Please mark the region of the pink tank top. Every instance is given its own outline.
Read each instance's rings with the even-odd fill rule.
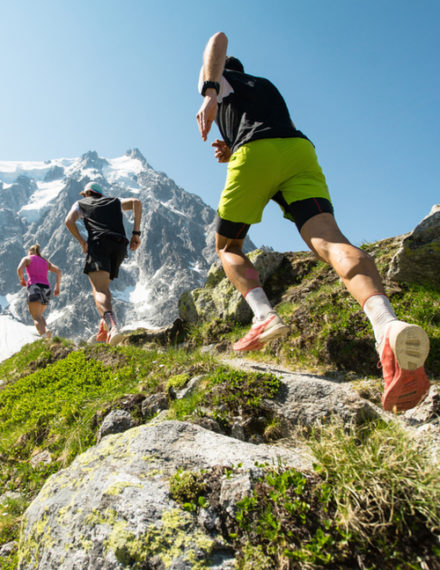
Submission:
[[[26,270],[28,277],[28,285],[36,284],[37,283],[46,285],[50,286],[47,275],[48,275],[48,262],[44,259],[37,255],[29,255],[30,263],[27,267],[26,265]]]

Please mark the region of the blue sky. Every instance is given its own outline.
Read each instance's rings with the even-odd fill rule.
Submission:
[[[225,166],[215,162],[210,144],[218,135],[215,127],[208,142],[204,144],[198,133],[195,116],[202,101],[196,87],[204,47],[210,35],[221,30],[229,36],[229,53],[241,58],[248,72],[270,78],[282,91],[296,124],[314,143],[331,191],[336,218],[343,232],[355,244],[409,232],[440,199],[440,185],[437,177],[440,161],[440,104],[439,41],[440,3],[436,0],[289,0],[281,1],[239,0],[216,3],[198,0],[183,2],[139,0],[76,0],[70,3],[57,0],[21,0],[0,4],[0,68],[0,160],[43,160],[61,157],[76,157],[91,149],[109,158],[123,155],[127,149],[138,147],[154,169],[166,172],[180,187],[197,194],[215,209],[224,180]],[[293,224],[283,220],[276,205],[269,205],[261,223],[252,227],[250,235],[256,245],[268,245],[281,251],[306,249]]]

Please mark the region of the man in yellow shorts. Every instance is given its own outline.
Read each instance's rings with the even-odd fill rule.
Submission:
[[[249,332],[232,347],[237,351],[259,350],[266,342],[288,334],[288,328],[273,309],[261,285],[258,273],[242,250],[243,242],[251,224],[260,222],[264,208],[271,198],[279,204],[285,217],[294,222],[304,241],[317,257],[333,267],[351,294],[362,307],[372,325],[383,370],[385,385],[382,401],[385,409],[405,410],[415,406],[426,397],[429,390],[429,381],[425,374],[424,363],[429,351],[429,340],[422,328],[398,320],[385,293],[379,273],[371,256],[351,244],[341,232],[335,220],[325,177],[318,162],[314,147],[304,134],[295,127],[283,98],[275,86],[266,79],[246,74],[240,60],[226,55],[228,40],[224,33],[218,32],[210,38],[204,51],[199,90],[204,99],[197,115],[197,121],[202,138],[205,142],[215,120],[223,138],[213,142],[216,160],[228,163],[227,177],[217,210],[216,249],[228,279],[246,299],[254,314],[253,324]]]

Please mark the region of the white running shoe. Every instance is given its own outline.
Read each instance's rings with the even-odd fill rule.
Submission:
[[[113,346],[117,345],[123,338],[123,334],[119,332],[117,326],[113,326],[109,332],[107,338],[107,343]]]

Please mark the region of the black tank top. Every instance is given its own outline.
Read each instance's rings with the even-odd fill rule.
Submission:
[[[216,120],[223,138],[233,152],[242,145],[255,140],[271,138],[291,138],[298,137],[308,139],[303,133],[294,127],[286,104],[278,89],[269,80],[232,70],[224,70],[223,74],[235,91],[223,99],[219,106]]]
[[[118,198],[108,197],[95,198],[93,197],[87,197],[78,201],[79,206],[83,215],[84,222],[89,235],[89,241],[93,241],[103,237],[119,240],[126,240],[126,236],[123,224],[123,217],[121,203]]]

